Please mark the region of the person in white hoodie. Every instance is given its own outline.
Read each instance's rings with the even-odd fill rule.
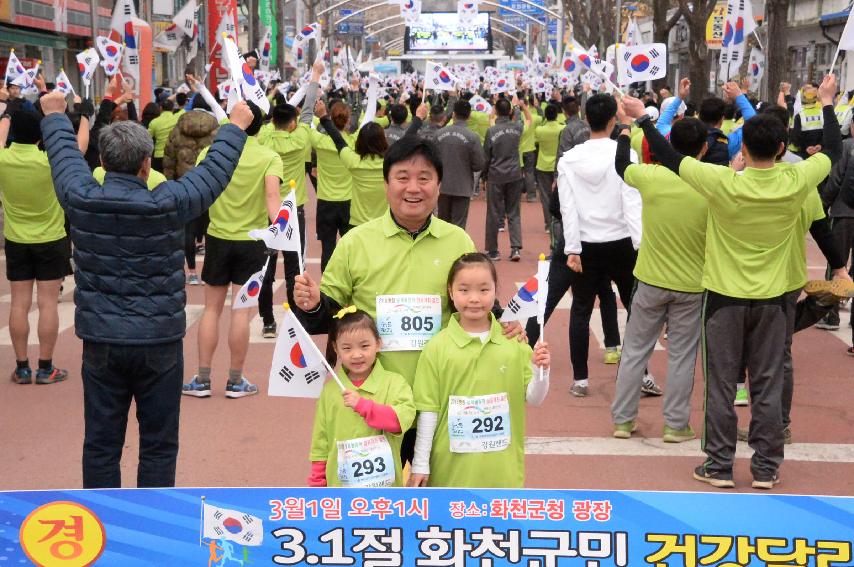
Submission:
[[[574,383],[570,390],[571,395],[583,397],[588,395],[588,372],[589,324],[598,285],[603,279],[615,282],[623,305],[628,309],[634,282],[633,272],[641,237],[641,198],[637,190],[626,184],[617,173],[613,165],[618,143],[609,137],[616,126],[617,103],[611,95],[596,94],[586,102],[586,117],[591,129],[590,139],[563,154],[558,165],[558,187],[568,267],[579,274],[572,285],[573,295],[570,323],[570,356],[573,368]],[[633,151],[630,158],[636,163],[638,158]]]

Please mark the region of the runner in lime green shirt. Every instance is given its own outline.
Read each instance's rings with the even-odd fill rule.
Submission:
[[[631,149],[629,130],[624,128],[618,139],[615,168],[627,184],[637,189],[642,198],[642,237],[634,272],[637,281],[629,308],[631,314],[626,329],[614,398],[611,408],[615,438],[628,439],[634,430],[641,394],[661,395],[661,390],[649,376],[646,368],[663,327],[667,323],[668,347],[667,397],[663,405],[664,427],[662,437],[665,442],[691,441],[696,435],[689,425],[697,349],[701,328],[702,284],[708,203],[676,174],[663,166],[633,163],[638,159]],[[707,127],[696,118],[687,118],[676,123],[671,132],[671,142],[677,150],[688,155],[702,156],[707,137]]]
[[[550,203],[552,190],[555,179],[555,164],[561,133],[564,127],[557,120],[558,116],[563,116],[558,106],[550,103],[546,106],[544,120],[534,131],[534,139],[538,146],[538,154],[535,168],[536,186],[543,214],[545,229],[549,230],[551,223]]]
[[[463,255],[452,265],[449,276],[449,293],[457,312],[452,315],[447,326],[426,345],[419,361],[413,388],[416,408],[420,412],[410,486],[508,488],[522,488],[525,477],[524,449],[526,403],[540,405],[548,392],[549,347],[538,342],[535,356],[528,345],[506,337],[490,309],[495,300],[497,282],[493,266],[485,254],[476,253]],[[534,360],[544,367],[534,380]]]
[[[341,390],[332,379],[325,384],[317,403],[309,458],[313,462],[325,461],[325,482],[322,486],[343,486],[338,473],[338,444],[357,439],[383,435],[391,448],[392,462],[385,464],[394,470],[394,481],[387,486],[403,486],[400,453],[404,432],[408,430],[414,421],[416,412],[410,386],[399,374],[385,370],[378,360],[369,377],[357,387],[352,383],[343,369],[339,369],[338,376],[345,388],[354,390],[363,398],[378,404],[388,405],[394,410],[402,429],[397,433],[391,433],[368,425],[363,417],[343,404]]]
[[[199,326],[198,339],[199,364],[198,373],[183,385],[182,394],[197,397],[210,397],[211,367],[219,339],[219,321],[230,285],[233,297],[237,296],[242,286],[268,262],[263,241],[250,239],[248,232],[257,229],[265,229],[278,214],[281,203],[280,185],[283,180],[283,162],[274,150],[259,144],[257,137],[262,125],[262,113],[257,106],[251,105],[254,120],[246,130],[248,136],[236,168],[228,185],[209,210],[210,220],[206,240],[206,252],[201,276],[205,284],[205,306]],[[238,398],[257,394],[259,389],[242,374],[249,345],[249,325],[252,315],[252,309],[232,309],[229,324],[229,342],[230,358],[225,397]],[[199,154],[197,164],[207,155],[207,148]]]
[[[416,417],[411,388],[401,375],[386,370],[377,359],[381,343],[376,325],[367,313],[351,306],[338,312],[329,334],[327,354],[331,367],[340,359],[341,367],[337,373],[338,381],[330,380],[323,387],[316,409],[310,454],[312,465],[309,486],[376,487],[402,485],[400,450],[404,432],[408,430]]]
[[[383,180],[383,157],[388,146],[382,126],[374,122],[367,123],[359,129],[355,145],[356,150],[351,149],[326,113],[325,106],[319,104],[318,113],[323,127],[335,144],[342,162],[352,176],[352,196],[350,208],[350,226],[357,226],[380,216],[388,209]]]
[[[274,192],[265,188],[265,179],[275,177],[280,183],[284,181],[282,160],[275,151],[259,144],[256,136],[249,136],[231,181],[225,190],[209,209],[210,221],[207,233],[219,239],[238,241],[252,241],[247,232],[260,228],[265,228],[278,212],[280,201],[280,191],[278,183]],[[208,147],[200,152],[196,164],[200,163],[207,154]]]
[[[798,230],[803,203],[831,170],[831,158],[841,150],[841,137],[833,106],[836,84],[834,75],[827,75],[818,89],[824,122],[822,152],[787,168],[775,162],[785,149],[786,127],[776,116],[762,113],[744,122],[742,152],[747,168],[741,173],[686,157],[674,151],[643,115],[642,102],[627,96],[621,101],[630,116],[637,117],[652,150],[661,163],[676,173],[709,202],[709,211],[703,284],[706,291],[703,318],[703,342],[706,377],[705,423],[702,448],[709,458],[694,470],[694,479],[722,488],[733,487],[736,417],[732,409],[737,381],[747,360],[753,424],[750,431],[750,443],[755,452],[750,462],[754,488],[771,489],[779,480],[779,468],[783,461],[783,360],[787,331],[785,294],[790,286],[789,259],[795,239],[804,237]]]
[[[63,212],[54,193],[51,171],[46,152],[40,150],[35,143],[17,143],[13,142],[8,149],[0,147],[0,199],[3,205],[4,223],[4,235],[6,239],[21,244],[38,244],[56,241],[66,237]]]
[[[153,158],[162,160],[167,142],[170,134],[180,117],[180,114],[172,112],[173,105],[172,101],[166,100],[163,105],[163,112],[149,123],[148,130],[154,141],[154,149]]]

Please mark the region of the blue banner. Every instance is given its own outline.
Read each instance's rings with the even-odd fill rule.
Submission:
[[[548,14],[541,9],[526,2],[522,2],[518,0],[499,0],[498,2],[501,6],[498,10],[501,19],[509,24],[514,25],[522,29],[526,29],[526,25],[534,22],[520,15],[516,12],[521,12],[538,20],[544,25],[548,18]],[[545,6],[544,0],[529,0],[534,4],[541,6]],[[505,32],[517,32],[507,26],[503,26]],[[515,10],[515,12],[507,9],[508,8]]]
[[[214,488],[210,489],[145,489],[0,492],[0,565],[82,566],[96,563],[100,566],[198,565],[211,567],[277,565],[438,566],[503,565],[612,567],[617,566],[706,566],[731,567],[789,565],[828,567],[851,566],[854,529],[854,498],[743,494],[532,490],[373,489]]]

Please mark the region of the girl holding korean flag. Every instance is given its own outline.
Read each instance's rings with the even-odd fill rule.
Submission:
[[[533,351],[528,345],[503,336],[501,324],[491,312],[496,297],[497,277],[494,265],[484,253],[468,253],[457,259],[451,267],[448,282],[448,295],[456,311],[451,317],[446,328],[439,332],[425,347],[419,360],[414,383],[415,404],[419,412],[415,450],[408,486],[487,488],[522,488],[525,480],[524,449],[526,404],[541,405],[548,391],[549,347],[541,341]],[[529,281],[517,295],[524,301],[536,301],[537,286]]]
[[[313,487],[333,486],[362,487],[402,486],[400,449],[405,433],[416,419],[411,387],[400,374],[386,370],[377,359],[381,344],[379,332],[374,321],[368,313],[351,306],[340,310],[333,320],[328,339],[326,357],[332,368],[340,358],[343,367],[337,372],[338,380],[330,380],[324,385],[317,403],[310,453],[312,466],[308,484]]]

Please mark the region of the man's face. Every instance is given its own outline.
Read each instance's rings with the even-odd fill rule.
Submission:
[[[392,166],[386,184],[387,199],[392,213],[401,224],[407,224],[419,226],[425,222],[435,208],[438,200],[440,182],[437,172],[431,163],[421,155],[416,155],[407,160],[399,162]]]
[[[9,84],[7,88],[8,92],[10,98],[19,98],[21,94],[21,87],[17,85],[15,85]]]

